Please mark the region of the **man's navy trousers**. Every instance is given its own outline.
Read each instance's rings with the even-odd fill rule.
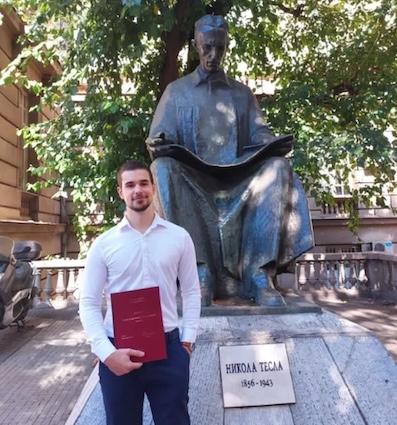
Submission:
[[[99,366],[99,376],[106,414],[107,425],[142,425],[143,403],[145,393],[150,404],[155,425],[190,425],[188,410],[189,366],[190,356],[180,343],[178,328],[172,331],[166,334],[167,346],[167,359],[159,361],[144,363],[142,367],[125,375],[119,376],[114,374],[101,362]]]

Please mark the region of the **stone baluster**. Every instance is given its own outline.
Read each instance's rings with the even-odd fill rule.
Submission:
[[[298,287],[299,289],[303,289],[304,285],[306,285],[307,281],[306,272],[305,267],[306,269],[306,261],[299,261],[297,264],[298,271],[297,276],[298,274]]]
[[[63,300],[66,292],[66,288],[65,281],[66,283],[65,274],[65,270],[61,268],[58,272],[57,278],[57,282],[55,290],[55,299],[57,300]]]
[[[335,284],[336,284],[336,280],[335,265],[333,261],[328,261],[328,269],[327,273],[328,275],[327,284],[327,288],[331,289],[334,288]]]
[[[344,286],[345,289],[351,289],[352,287],[351,277],[352,275],[352,261],[346,260],[342,262],[345,275],[345,279]]]
[[[365,262],[364,260],[360,260],[359,263],[359,272],[358,281],[359,285],[361,288],[369,286],[368,285],[368,278],[366,274],[365,267]]]
[[[41,270],[36,268],[33,268],[33,287],[34,293],[33,304],[35,308],[41,301],[40,297],[41,295]]]
[[[67,296],[66,298],[67,290],[66,288],[67,284],[67,280],[66,276],[67,270],[65,269],[58,269],[57,284],[56,283],[55,295],[54,299],[52,303],[54,307],[54,308],[59,309],[67,307],[68,303]]]
[[[48,303],[50,302],[51,297],[53,293],[52,281],[52,277],[53,275],[52,270],[48,269],[46,275],[46,277],[44,289],[42,292],[42,301]]]
[[[324,263],[325,270],[324,271],[325,274],[324,285],[326,288],[330,289],[332,288],[331,277],[331,271],[332,265],[330,261],[326,260]]]
[[[390,267],[391,265],[391,270],[390,272],[391,276],[390,281],[391,279],[391,285],[393,290],[397,290],[397,262],[391,262]]]
[[[357,287],[358,285],[358,276],[357,269],[359,266],[359,262],[356,260],[352,260],[350,263],[351,267],[350,280],[352,287]]]
[[[309,260],[309,268],[308,281],[311,286],[315,286],[316,282],[317,284],[318,279],[316,276],[316,274],[315,261],[311,260],[310,262]]]
[[[337,288],[344,288],[345,286],[346,278],[346,274],[345,265],[343,260],[338,260],[337,265],[338,276],[337,281]]]
[[[74,299],[74,294],[77,288],[76,281],[77,270],[75,269],[69,269],[68,274],[67,294],[67,298],[70,299]]]
[[[368,279],[368,283],[371,293],[375,291],[377,293],[380,289],[380,285],[383,280],[383,276],[382,263],[380,260],[376,259],[371,259],[366,261],[366,270]]]
[[[320,260],[319,263],[319,268],[318,277],[319,285],[320,287],[327,286],[328,275],[327,270],[327,264],[328,262]]]
[[[80,268],[76,271],[78,272],[76,282],[76,289],[74,292],[74,297],[77,301],[79,299],[80,293],[80,288],[83,280],[84,274],[84,268]]]

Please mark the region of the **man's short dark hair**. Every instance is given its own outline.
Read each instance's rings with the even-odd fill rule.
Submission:
[[[150,177],[151,184],[152,183],[154,183],[153,176],[150,169],[148,165],[141,161],[130,159],[132,160],[128,160],[121,165],[117,172],[117,181],[120,188],[122,184],[121,177],[121,176],[124,171],[129,171],[138,170],[142,169],[147,171]]]
[[[202,32],[206,32],[211,31],[217,29],[223,29],[228,34],[228,25],[226,21],[223,16],[219,15],[205,15],[195,22],[194,32],[195,40],[197,36],[197,33]]]

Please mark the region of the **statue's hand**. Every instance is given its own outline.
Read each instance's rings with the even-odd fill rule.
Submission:
[[[169,149],[168,146],[173,143],[167,140],[166,139],[164,133],[160,133],[158,137],[148,138],[146,139],[146,143],[149,153],[152,158],[155,158],[161,156],[166,156]]]
[[[160,133],[158,136],[151,138],[147,138],[146,141],[148,148],[153,147],[169,144],[170,142],[166,140],[165,135],[164,133]]]

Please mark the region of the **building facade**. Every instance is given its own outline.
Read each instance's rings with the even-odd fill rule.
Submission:
[[[33,182],[27,171],[30,165],[37,165],[37,159],[32,148],[24,148],[22,139],[18,134],[18,130],[31,123],[43,122],[54,117],[54,112],[46,109],[41,112],[29,112],[29,108],[40,100],[34,95],[15,85],[0,86],[0,235],[6,236],[16,239],[33,239],[39,241],[43,248],[43,255],[62,255],[65,251],[67,241],[66,234],[67,228],[66,217],[62,210],[62,202],[53,196],[57,193],[57,188],[42,189],[39,193],[30,192],[27,185]],[[4,69],[16,56],[18,52],[17,38],[23,32],[24,27],[22,22],[12,9],[0,9],[3,19],[0,28],[0,69]],[[28,71],[29,78],[44,82],[48,80],[57,70],[53,67],[44,68],[37,63],[31,62]]]
[[[390,193],[384,192],[385,201],[387,208],[375,207],[369,208],[364,205],[357,205],[360,220],[358,228],[353,232],[348,229],[348,211],[346,205],[350,199],[349,190],[335,184],[334,189],[335,204],[331,205],[324,204],[320,205],[316,204],[313,199],[309,199],[316,246],[313,252],[351,252],[374,251],[397,254],[397,216],[395,212],[397,208],[397,192]],[[350,188],[358,188],[372,183],[374,177],[362,169],[358,169],[351,177]]]

